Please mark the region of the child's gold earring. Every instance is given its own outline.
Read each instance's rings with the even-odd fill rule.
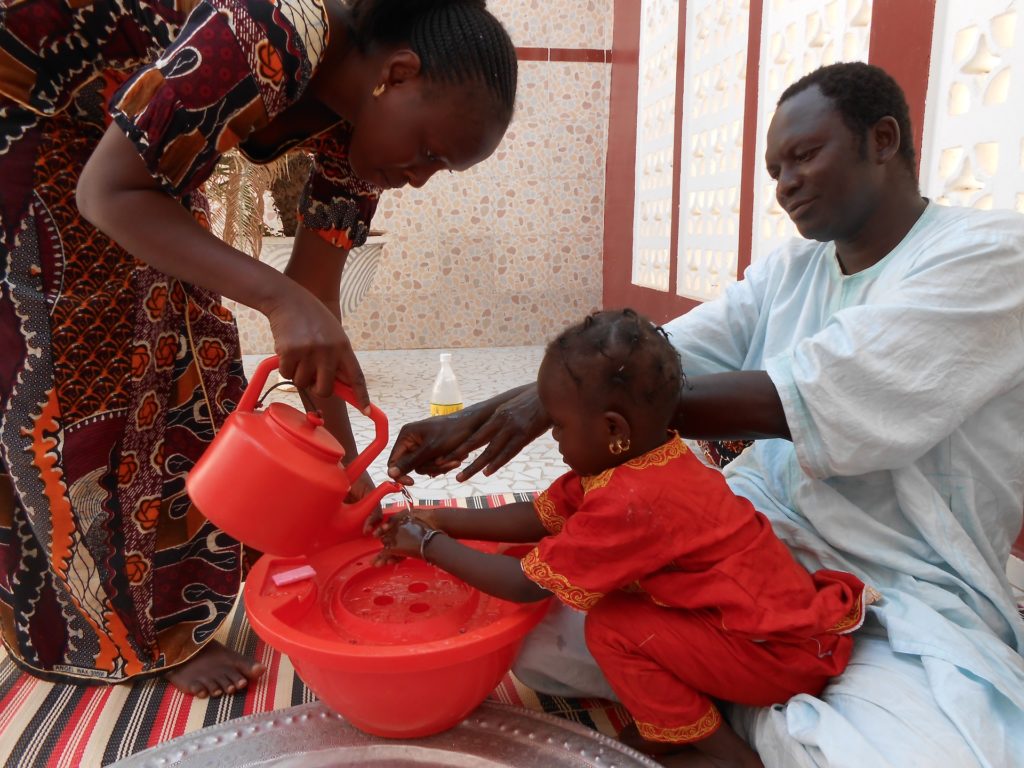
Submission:
[[[624,442],[621,438],[617,438],[613,443],[609,443],[609,452],[613,455],[619,455],[629,450],[630,448],[630,440],[627,438]]]
[[[386,84],[382,82],[371,92],[374,97],[378,97],[386,90]]]

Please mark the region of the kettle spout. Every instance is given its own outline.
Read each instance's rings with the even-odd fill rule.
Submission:
[[[365,505],[367,513],[371,507],[378,503],[387,495],[394,493],[401,493],[404,487],[401,483],[394,481],[388,481],[377,486],[373,492],[365,498],[360,500],[356,505]]]
[[[374,507],[387,495],[402,491],[403,487],[399,482],[390,481],[378,485],[372,493],[354,503],[341,505],[340,513],[335,516],[335,529],[347,537],[359,536],[362,532],[362,527],[366,518]]]

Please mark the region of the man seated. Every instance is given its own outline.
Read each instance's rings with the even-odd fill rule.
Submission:
[[[1024,630],[1005,573],[1010,546],[1020,529],[1024,499],[1024,215],[943,207],[920,197],[907,105],[900,87],[881,69],[857,62],[820,68],[784,91],[768,132],[766,166],[777,183],[777,198],[803,236],[755,263],[722,296],[665,325],[688,373],[672,426],[686,438],[756,440],[723,470],[730,487],[767,515],[777,533],[806,568],[848,570],[883,593],[857,635],[851,663],[819,696],[801,694],[773,708],[734,708],[727,715],[769,767],[819,766],[964,768],[1024,766]],[[390,459],[392,477],[452,469],[482,444],[488,447],[458,476],[461,480],[482,469],[491,473],[551,424],[529,385],[449,416],[405,426]],[[540,678],[559,675],[558,657],[527,646],[517,670]]]

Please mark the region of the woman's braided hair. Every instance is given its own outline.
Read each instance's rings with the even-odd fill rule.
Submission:
[[[683,375],[679,356],[663,329],[633,310],[627,309],[596,312],[563,332],[548,345],[548,353],[557,352],[581,393],[599,408],[637,406],[653,409],[667,421],[675,409],[678,393]]]
[[[390,44],[407,45],[420,57],[423,76],[434,80],[452,83],[477,82],[483,85],[510,118],[513,111],[517,85],[517,61],[515,48],[505,28],[486,8],[486,0],[350,0],[350,27],[356,45],[365,52],[377,46]]]

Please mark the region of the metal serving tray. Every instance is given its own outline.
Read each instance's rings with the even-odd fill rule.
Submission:
[[[596,731],[570,721],[487,700],[458,726],[440,734],[418,739],[393,741],[365,734],[318,702],[229,721],[191,733],[114,763],[107,768],[339,768],[353,766],[364,768],[657,768],[658,764],[649,758]]]

